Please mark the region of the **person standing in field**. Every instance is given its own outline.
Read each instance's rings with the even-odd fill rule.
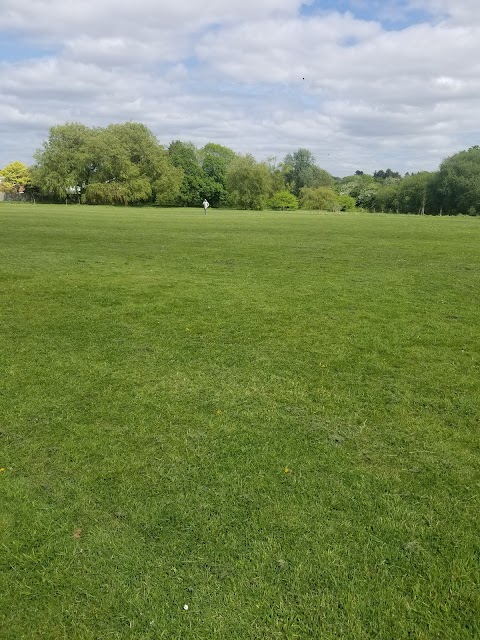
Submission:
[[[207,208],[210,206],[209,203],[206,198],[205,198],[202,204],[203,204],[204,212],[205,216],[207,213]]]

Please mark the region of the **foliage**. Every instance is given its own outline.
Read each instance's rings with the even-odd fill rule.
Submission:
[[[275,156],[271,156],[273,157],[268,158],[267,163],[270,173],[271,187],[272,192],[275,193],[282,191],[289,191],[286,186],[285,166],[282,162],[278,163]]]
[[[94,184],[100,183],[112,186],[101,189],[100,193],[104,192],[110,203],[122,201],[127,204],[166,200],[171,202],[179,191],[183,174],[181,169],[174,168],[169,161],[166,151],[160,146],[156,137],[147,127],[138,123],[130,123],[110,125],[98,135],[94,149],[96,170]],[[98,193],[96,185],[91,191],[87,189],[86,198],[87,202]]]
[[[127,181],[99,182],[88,184],[85,195],[85,201],[90,204],[103,204],[107,202],[110,204],[120,204],[127,205],[133,203],[139,203],[151,200],[152,194],[151,183],[146,177],[138,177],[136,178],[131,178]]]
[[[37,164],[33,171],[33,179],[43,193],[58,199],[75,199],[94,204],[129,204],[155,201],[159,203],[170,202],[177,196],[183,177],[182,170],[171,165],[166,152],[149,129],[140,123],[129,122],[122,124],[113,124],[104,129],[90,129],[82,125],[74,123],[53,127],[43,149],[36,152],[35,157]]]
[[[217,207],[225,204],[227,200],[227,192],[226,177],[228,168],[235,157],[235,153],[230,149],[221,145],[212,143],[208,143],[200,150],[199,155],[201,166],[206,177],[204,192],[211,205]]]
[[[156,205],[170,206],[173,205],[182,186],[184,174],[181,168],[173,166],[169,161],[166,155],[162,153],[162,163],[157,165],[160,170],[156,172],[152,181],[152,188]]]
[[[275,210],[294,210],[298,209],[299,204],[297,199],[295,195],[286,190],[276,192],[270,199],[269,202],[269,207]]]
[[[376,211],[399,213],[399,184],[385,184],[380,186],[379,186],[373,194],[368,207]]]
[[[444,160],[440,166],[436,187],[441,208],[448,212],[480,215],[480,146],[473,146],[469,150],[460,152]]]
[[[327,187],[319,187],[315,188],[307,187],[303,187],[300,191],[300,206],[302,209],[313,210],[335,211],[340,209],[338,202],[337,195],[334,190]]]
[[[0,190],[7,192],[18,193],[20,188],[25,187],[31,182],[31,175],[27,165],[18,161],[14,161],[3,168],[0,172],[0,177],[2,177],[2,181],[0,183]]]
[[[416,174],[407,175],[400,181],[385,181],[379,188],[376,193],[373,200],[373,208],[379,211],[399,213],[415,213],[419,214],[430,213],[434,213],[435,200],[435,174],[428,172],[421,172]]]
[[[200,206],[205,197],[215,207],[225,206],[260,209],[268,205],[277,208],[295,208],[295,196],[303,208],[350,211],[355,207],[363,210],[423,214],[459,214],[480,215],[480,146],[475,146],[445,159],[437,172],[406,173],[404,177],[389,168],[375,171],[372,176],[357,169],[354,174],[343,178],[336,178],[316,165],[313,153],[304,147],[287,154],[279,164],[274,156],[266,162],[257,162],[251,154],[238,157],[232,149],[210,142],[198,150],[192,142],[172,141],[167,150],[162,147],[153,133],[141,123],[112,124],[105,128],[91,128],[79,123],[69,123],[52,127],[48,138],[34,156],[37,163],[29,169],[20,162],[11,163],[0,172],[3,177],[2,190],[14,192],[24,187],[27,198],[37,199],[40,195],[50,201],[72,201],[93,204],[130,204],[153,203],[164,206]]]
[[[252,155],[248,154],[244,156],[238,155],[231,163],[227,171],[226,182],[231,206],[241,209],[255,209],[260,210],[264,208],[271,193],[271,176],[268,166],[264,163],[258,163]]]
[[[235,156],[234,152],[226,147],[214,144],[208,144],[202,149],[198,151],[192,142],[184,142],[177,140],[169,144],[168,153],[171,163],[183,171],[183,178],[181,186],[174,203],[180,206],[199,206],[205,197],[214,207],[226,202],[226,175],[228,167]]]
[[[340,211],[353,211],[356,207],[356,203],[355,199],[351,196],[344,194],[340,194],[335,197]]]
[[[301,148],[292,154],[287,154],[284,161],[284,169],[286,182],[290,189],[295,195],[299,196],[302,188],[307,187],[315,188],[318,187],[324,187],[333,188],[335,182],[332,176],[326,171],[318,167],[315,163],[315,158],[309,149]]]
[[[357,172],[355,175],[346,177],[342,179],[337,187],[341,195],[348,195],[354,198],[357,207],[368,210],[376,208],[375,199],[377,193],[380,188],[380,184],[370,175]]]
[[[176,140],[171,143],[168,148],[168,152],[169,158],[172,164],[183,171],[183,180],[179,191],[176,198],[175,203],[180,206],[200,206],[205,197],[213,199],[211,193],[214,189],[215,180],[211,178],[209,180],[201,167],[197,150],[193,143]]]
[[[94,147],[93,140],[98,135],[98,130],[89,128],[79,123],[68,123],[50,128],[49,139],[43,143],[43,148],[36,151],[34,155],[36,162],[33,177],[41,192],[59,200],[75,197],[79,199],[84,192],[95,169],[93,164],[92,153]]]
[[[383,181],[387,179],[401,179],[401,174],[398,172],[392,171],[392,170],[388,168],[385,172],[384,170],[375,171],[373,175],[373,178],[379,181]]]
[[[406,177],[398,184],[398,200],[399,210],[404,213],[415,213],[423,215],[427,212],[432,213],[434,212],[432,207],[435,201],[435,174],[431,172],[420,172]]]

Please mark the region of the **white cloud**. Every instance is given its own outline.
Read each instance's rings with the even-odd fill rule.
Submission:
[[[64,56],[69,59],[93,63],[103,66],[132,66],[140,64],[150,64],[156,61],[174,62],[188,54],[189,50],[189,39],[185,36],[180,38],[174,32],[165,32],[160,40],[154,39],[144,41],[127,37],[93,37],[85,34],[65,41]]]
[[[286,152],[305,145],[315,153],[320,164],[338,176],[359,168],[369,172],[387,165],[400,171],[436,168],[444,156],[478,142],[477,115],[480,105],[480,8],[471,0],[409,0],[410,8],[431,12],[431,21],[387,31],[379,20],[365,20],[354,16],[364,0],[350,1],[350,13],[315,12],[310,16],[299,16],[300,0],[206,0],[202,3],[185,0],[161,4],[154,0],[139,0],[135,3],[106,0],[60,1],[18,0],[13,4],[0,0],[1,29],[21,34],[30,47],[46,47],[55,52],[43,57],[0,62],[0,167],[16,158],[29,162],[35,148],[48,134],[48,127],[69,120],[100,126],[130,119],[146,123],[165,144],[178,138],[202,144],[212,140],[261,158],[276,154],[280,160]],[[382,2],[382,10],[399,13],[406,2]]]
[[[119,33],[126,36],[131,32],[145,34],[151,33],[156,29],[164,30],[173,28],[176,32],[189,31],[199,31],[207,24],[216,23],[221,24],[244,19],[253,20],[262,19],[273,14],[295,14],[302,2],[298,0],[247,0],[205,0],[199,3],[192,0],[177,0],[173,2],[158,2],[158,0],[138,0],[134,2],[123,0],[47,0],[16,0],[14,4],[1,1],[0,8],[2,15],[2,28],[12,28],[35,32],[45,36],[52,35],[61,39],[69,32],[86,33],[93,36],[118,35]]]

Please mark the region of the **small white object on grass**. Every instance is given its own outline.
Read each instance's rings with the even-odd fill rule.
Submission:
[[[189,609],[188,604],[184,604],[183,607],[184,610],[187,611]]]

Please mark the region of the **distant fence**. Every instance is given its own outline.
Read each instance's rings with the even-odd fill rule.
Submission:
[[[32,200],[29,194],[21,193],[17,193],[1,192],[0,190],[0,201],[11,202],[28,202]]]

